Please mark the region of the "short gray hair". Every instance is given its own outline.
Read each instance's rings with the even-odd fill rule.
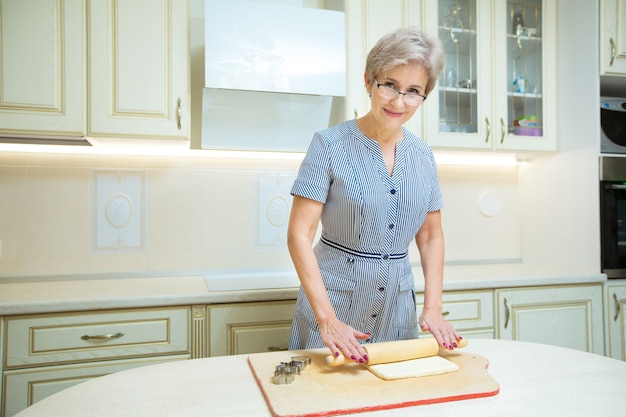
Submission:
[[[381,38],[370,51],[367,56],[365,72],[368,76],[369,82],[373,81],[379,74],[383,74],[400,65],[409,64],[419,64],[428,72],[428,79],[424,94],[428,95],[436,85],[439,76],[444,66],[444,59],[442,43],[438,38],[426,34],[414,26],[410,26],[392,31]]]

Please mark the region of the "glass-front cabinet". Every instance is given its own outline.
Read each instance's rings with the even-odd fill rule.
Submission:
[[[424,27],[430,33],[437,33],[443,44],[446,62],[437,87],[430,95],[424,106],[425,118],[425,138],[434,148],[499,149],[515,151],[556,151],[556,113],[554,108],[556,71],[554,63],[555,38],[554,34],[555,0],[492,0],[426,0]]]

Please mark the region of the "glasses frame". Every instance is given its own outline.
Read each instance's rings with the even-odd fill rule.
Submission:
[[[419,102],[414,105],[418,105],[422,103],[427,99],[427,96],[418,93],[408,92],[402,92],[391,86],[384,84],[378,82],[376,78],[374,80],[380,95],[380,87],[383,86],[383,87],[392,91],[396,93],[396,96],[392,99],[389,100],[393,100],[397,99],[401,94],[403,96],[403,100],[405,104],[407,104],[405,98],[408,96],[416,96],[422,99],[420,103]]]

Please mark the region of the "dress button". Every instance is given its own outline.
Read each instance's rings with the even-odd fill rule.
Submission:
[[[391,229],[392,229],[396,226],[393,224],[389,224],[388,228]]]
[[[396,194],[396,190],[395,189],[391,189],[390,192],[393,196],[394,195]]]
[[[385,260],[386,260],[390,257],[388,255],[384,255],[381,257]]]
[[[371,317],[373,318],[375,318],[379,315],[375,314],[372,314]]]
[[[386,289],[384,287],[380,287],[377,289],[381,292],[382,292]]]

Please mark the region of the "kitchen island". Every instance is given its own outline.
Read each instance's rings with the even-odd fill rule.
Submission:
[[[623,394],[626,383],[626,363],[599,355],[548,345],[515,341],[471,339],[465,351],[485,357],[489,361],[488,372],[500,386],[500,392],[494,396],[361,413],[368,416],[429,416],[438,417],[455,415],[486,416],[540,416],[565,415],[569,417],[597,415],[621,415],[626,408],[626,398]],[[268,416],[272,415],[247,362],[248,355],[238,355],[198,359],[147,366],[124,371],[97,378],[72,387],[44,399],[17,414],[18,417],[135,417],[182,416],[186,417],[227,416]],[[290,385],[285,385],[286,396]]]

